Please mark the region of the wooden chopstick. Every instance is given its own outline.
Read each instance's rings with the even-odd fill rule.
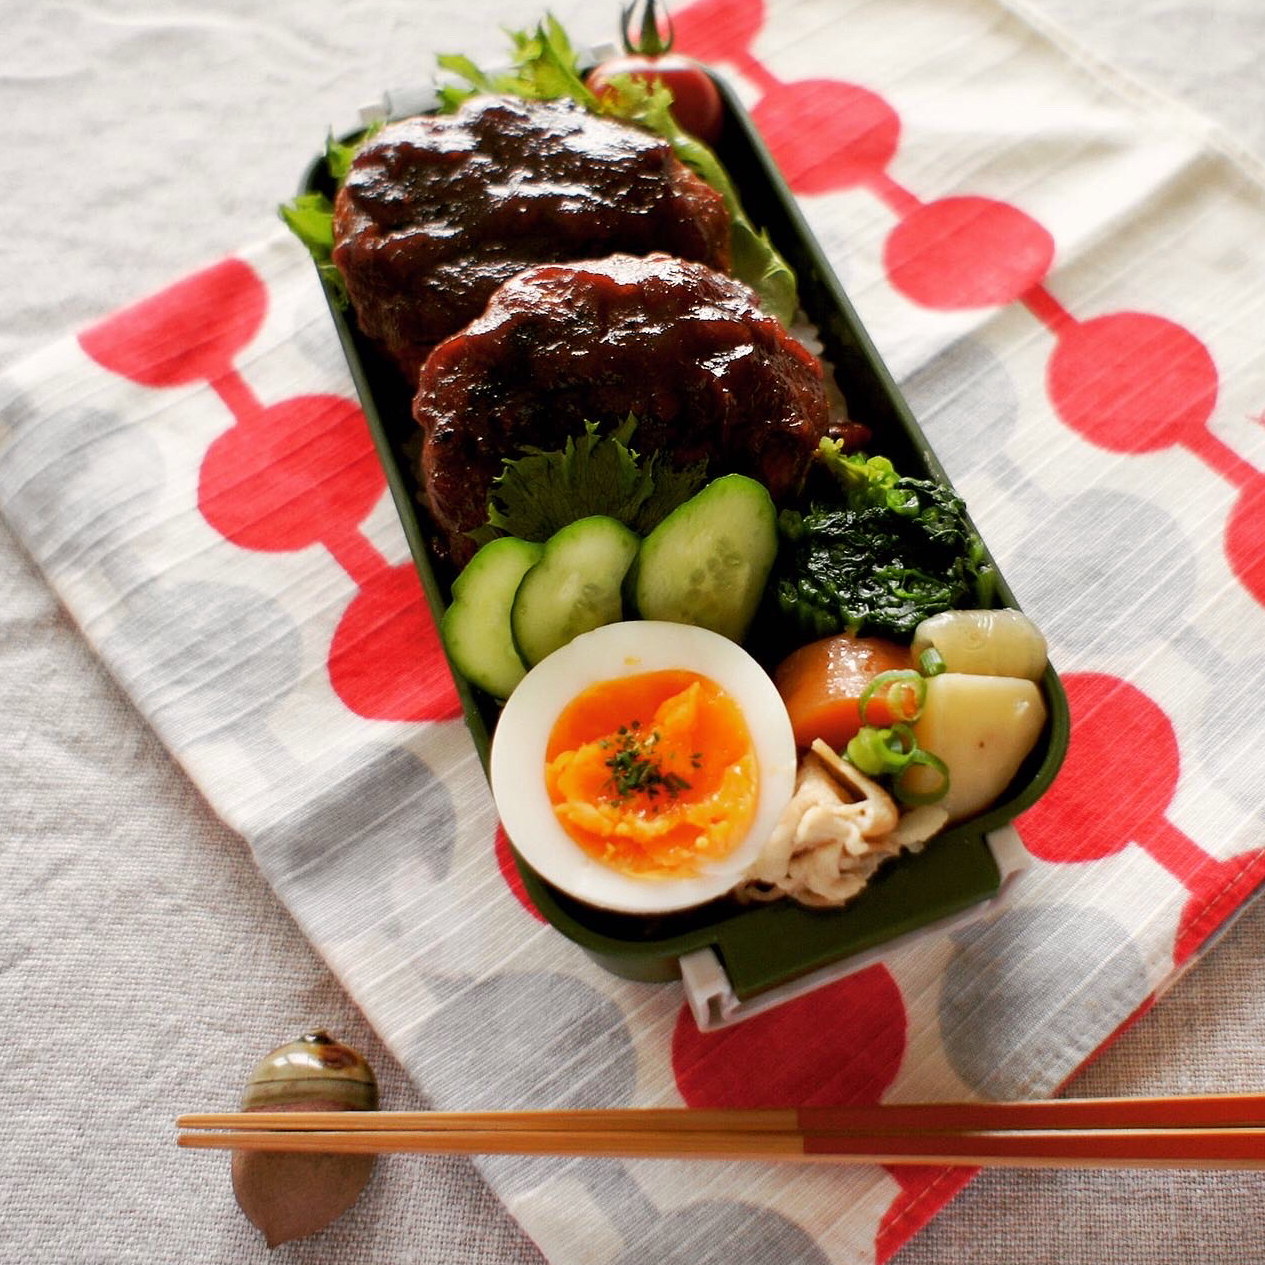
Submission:
[[[183,1115],[176,1120],[178,1128],[301,1131],[503,1131],[566,1132],[620,1131],[745,1132],[794,1132],[802,1129],[802,1109],[762,1110],[701,1110],[685,1108],[472,1112],[250,1112]]]
[[[290,1132],[267,1131],[181,1134],[180,1145],[195,1148],[336,1153],[441,1153],[732,1160],[826,1163],[948,1164],[978,1166],[1118,1168],[1210,1168],[1265,1169],[1265,1129],[1177,1130],[905,1134],[808,1134],[771,1132],[597,1131],[572,1133],[534,1130]]]
[[[178,1144],[190,1148],[360,1153],[408,1152],[750,1160],[826,1163],[951,1164],[972,1166],[1210,1168],[1265,1169],[1265,1095],[1238,1094],[1172,1098],[1055,1100],[1050,1102],[933,1104],[805,1108],[767,1111],[670,1109],[467,1113],[358,1112],[334,1113],[274,1112],[191,1114],[178,1118],[179,1128],[214,1130],[179,1134]]]
[[[705,1110],[685,1108],[475,1112],[249,1112],[187,1114],[176,1119],[177,1128],[300,1131],[499,1131],[503,1130],[570,1131],[798,1132],[802,1133],[965,1132],[1075,1129],[1095,1130],[1265,1127],[1265,1094],[1210,1095],[1116,1099],[1060,1099],[1045,1101],[900,1104],[749,1110]]]

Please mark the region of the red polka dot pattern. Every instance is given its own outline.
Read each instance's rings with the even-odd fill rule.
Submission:
[[[1004,203],[977,197],[956,197],[920,205],[898,224],[887,239],[884,260],[892,286],[925,307],[948,310],[1004,305],[1020,298],[1045,276],[1054,255],[1054,241],[1048,232],[1024,213]]]
[[[495,838],[495,852],[500,873],[520,905],[538,921],[543,923],[547,921],[536,908],[526,890],[514,859],[508,837],[502,827],[498,825]]]
[[[360,590],[339,622],[329,653],[329,676],[336,694],[354,713],[370,719],[423,721],[453,718],[462,711],[413,566],[391,567],[357,529],[386,488],[361,409],[350,400],[330,395],[299,396],[264,406],[233,364],[257,334],[267,313],[268,294],[262,279],[243,261],[229,258],[89,328],[79,339],[84,352],[105,368],[148,388],[165,389],[206,381],[219,396],[233,424],[208,446],[200,472],[197,503],[209,526],[242,549],[275,554],[324,544]]]
[[[1119,678],[1102,674],[1078,673],[1063,676],[1071,717],[1071,739],[1067,757],[1051,789],[1015,823],[1030,853],[1054,863],[1088,862],[1113,855],[1132,843],[1140,847],[1191,893],[1175,934],[1174,961],[1182,963],[1265,877],[1265,849],[1256,849],[1219,862],[1166,817],[1180,775],[1180,753],[1173,727],[1165,713],[1140,689]]]
[[[353,402],[337,396],[302,396],[254,412],[247,426],[238,421],[209,446],[201,468],[198,498],[202,514],[216,530],[243,549],[287,553],[322,541],[335,529],[361,521],[384,491],[385,481],[360,409]]]
[[[900,131],[899,118],[884,100],[866,89],[832,80],[814,79],[774,87],[754,106],[751,115],[789,184],[800,194],[818,194],[865,184],[881,174],[896,152]]]
[[[875,965],[731,1028],[701,1034],[687,1008],[680,1011],[672,1039],[672,1065],[678,1089],[688,1106],[715,1108],[774,1108],[791,1106],[877,1104],[898,1073],[905,1047],[907,1020],[901,992],[885,966]]]
[[[1242,491],[1229,517],[1226,533],[1227,552],[1233,572],[1243,585],[1261,605],[1265,606],[1265,473],[1257,475],[1253,472],[1241,481]]]
[[[1071,325],[1061,331],[1048,367],[1048,388],[1052,402],[1065,423],[1097,446],[1121,453],[1148,453],[1181,442],[1198,445],[1217,398],[1218,377],[1215,365],[1203,344],[1182,327],[1156,316],[1127,311]]]
[[[1017,821],[1028,850],[1044,860],[1063,863],[1089,861],[1116,854],[1134,838],[1139,820],[1161,821],[1176,788],[1180,759],[1173,728],[1164,713],[1140,690],[1120,678],[1103,674],[1079,673],[1062,677],[1068,695],[1072,737],[1066,758],[1051,790]],[[1111,770],[1112,794],[1104,794],[1104,770]]]
[[[412,563],[375,571],[364,583],[337,626],[328,657],[330,682],[343,703],[356,714],[372,719],[419,721],[452,719],[463,714],[434,623],[427,607],[416,570]]]
[[[79,344],[90,357],[111,372],[150,388],[170,388],[212,380],[231,370],[234,357],[255,337],[267,309],[267,292],[254,270],[242,261],[230,258],[192,275],[156,295],[115,314],[80,335]]]
[[[741,4],[730,0],[698,0],[671,13],[677,43],[698,60],[709,62],[729,60],[734,50],[747,49],[765,23],[765,8],[762,0],[742,0]]]

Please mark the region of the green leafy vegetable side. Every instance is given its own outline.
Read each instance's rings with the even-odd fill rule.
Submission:
[[[503,93],[534,99],[571,98],[587,109],[634,122],[666,138],[679,159],[721,195],[731,220],[731,247],[734,275],[757,292],[764,310],[788,326],[797,308],[795,275],[763,231],[758,231],[744,212],[733,183],[714,152],[704,143],[682,129],[671,114],[672,93],[663,83],[652,85],[630,76],[615,76],[610,83],[613,90],[599,99],[585,84],[579,72],[576,54],[562,26],[551,15],[532,32],[512,32],[514,70],[488,76],[463,55],[444,55],[438,58],[439,65],[467,82],[471,87],[444,86],[438,89],[444,109],[454,110],[465,100],[479,93]]]
[[[658,464],[657,452],[644,461],[629,444],[637,421],[631,416],[610,434],[599,435],[596,423],[586,423],[584,434],[568,438],[563,450],[526,449],[522,457],[506,460],[488,498],[489,527],[474,535],[481,542],[498,530],[528,541],[543,541],[565,525],[594,514],[610,515],[643,535],[702,487],[705,480],[705,462],[678,471]]]
[[[979,538],[969,524],[962,500],[938,482],[898,476],[888,460],[836,452],[826,461],[839,478],[845,494],[843,505],[813,505],[806,514],[785,510],[778,521],[784,544],[775,571],[772,591],[777,607],[802,635],[816,638],[841,633],[881,635],[908,641],[921,619],[955,607],[992,605],[996,577]]]

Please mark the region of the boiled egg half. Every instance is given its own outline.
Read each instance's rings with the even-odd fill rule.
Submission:
[[[504,827],[518,852],[546,881],[583,902],[622,913],[662,913],[698,905],[732,889],[755,860],[794,791],[796,749],[788,713],[769,676],[739,645],[707,629],[657,621],[611,623],[580,636],[542,660],[515,688],[497,723],[490,759],[490,783]]]

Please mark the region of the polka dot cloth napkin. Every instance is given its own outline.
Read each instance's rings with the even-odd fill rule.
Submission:
[[[677,8],[680,44],[732,76],[844,282],[1024,605],[1045,628],[1070,698],[1074,732],[1064,773],[1018,827],[1036,861],[995,910],[963,931],[921,939],[848,979],[724,1032],[700,1036],[674,987],[619,982],[543,924],[513,887],[503,842],[310,264],[288,239],[222,261],[30,361],[0,382],[0,504],[94,646],[213,805],[246,838],[266,876],[435,1105],[446,1108],[786,1105],[1049,1094],[1156,995],[1265,879],[1260,726],[1250,706],[1265,690],[1265,288],[1265,200],[1259,173],[1184,114],[1062,50],[1025,20],[987,0],[700,0]],[[487,1159],[482,1171],[552,1262],[884,1260],[967,1179],[968,1171]]]

